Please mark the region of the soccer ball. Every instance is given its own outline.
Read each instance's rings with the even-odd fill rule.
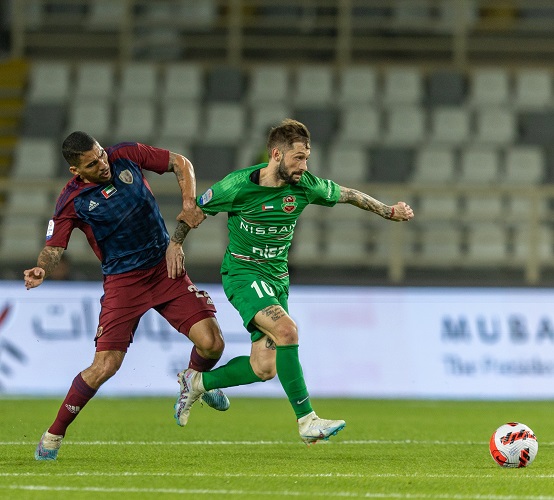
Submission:
[[[496,463],[502,467],[511,468],[518,468],[525,467],[531,464],[537,455],[538,449],[538,442],[534,432],[526,425],[521,423],[514,422],[501,425],[492,435],[489,445],[490,454]]]

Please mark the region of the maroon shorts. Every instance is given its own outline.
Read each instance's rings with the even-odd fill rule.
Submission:
[[[146,270],[140,270],[104,277],[104,294],[101,299],[101,308],[98,327],[95,339],[96,351],[112,350],[125,352],[132,341],[134,333],[143,314],[152,308],[164,317],[176,330],[187,335],[193,325],[203,319],[215,316],[216,309],[207,292],[201,291],[192,283],[187,274],[175,279],[168,278],[165,258],[156,266]]]

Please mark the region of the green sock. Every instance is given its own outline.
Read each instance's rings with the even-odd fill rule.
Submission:
[[[276,347],[276,367],[278,376],[282,386],[298,419],[313,411],[312,408],[299,359],[298,349],[298,345],[285,345]]]
[[[202,373],[204,387],[207,391],[216,388],[223,388],[249,384],[262,381],[254,372],[250,364],[250,358],[247,356],[240,356],[232,359],[226,364],[214,370]]]

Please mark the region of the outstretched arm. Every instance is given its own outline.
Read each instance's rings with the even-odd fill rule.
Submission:
[[[338,203],[348,203],[364,210],[371,211],[384,218],[394,221],[408,221],[414,217],[413,211],[409,205],[401,201],[394,205],[389,206],[360,191],[353,189],[340,186],[340,197]]]
[[[166,260],[168,273],[168,277],[172,279],[179,277],[183,274],[185,266],[185,256],[182,247],[182,245],[187,235],[192,228],[184,222],[180,220],[170,240],[166,253]]]
[[[24,271],[24,280],[26,288],[29,289],[37,287],[43,282],[45,278],[59,263],[62,255],[64,251],[64,247],[55,247],[45,246],[39,255],[36,267]]]
[[[194,170],[192,163],[186,158],[170,151],[168,170],[174,172],[177,178],[182,194],[182,209],[176,218],[177,220],[185,222],[190,228],[198,227],[206,216],[196,204],[196,182]]]

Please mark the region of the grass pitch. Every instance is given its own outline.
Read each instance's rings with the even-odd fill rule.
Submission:
[[[13,499],[54,498],[58,499],[171,498],[180,495],[193,499],[224,497],[229,499],[250,498],[342,499],[346,498],[480,500],[554,499],[554,431],[551,402],[479,402],[343,400],[313,399],[315,409],[323,418],[344,418],[347,427],[327,443],[307,447],[300,441],[293,413],[285,399],[232,399],[230,411],[223,413],[195,404],[186,428],[178,427],[172,417],[173,398],[115,399],[97,397],[91,401],[69,430],[56,462],[35,462],[33,453],[40,436],[53,419],[61,400],[0,399],[0,498]],[[494,463],[488,452],[488,439],[497,427],[508,421],[521,421],[530,426],[539,438],[539,453],[534,463],[526,469],[502,469]]]

